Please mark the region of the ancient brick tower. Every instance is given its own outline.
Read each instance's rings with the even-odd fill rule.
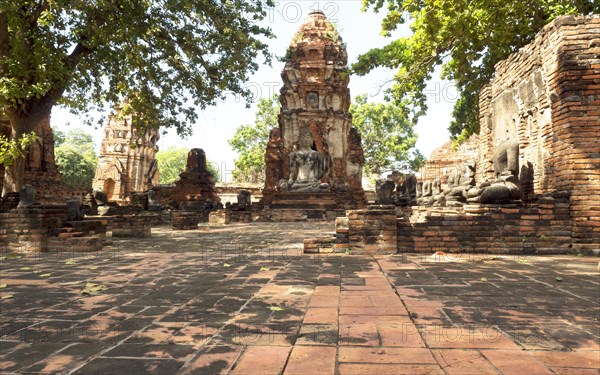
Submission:
[[[139,130],[134,128],[132,115],[121,115],[122,107],[116,107],[116,112],[110,115],[104,133],[98,165],[93,183],[93,188],[98,188],[105,191],[109,200],[114,201],[122,201],[130,193],[134,191],[146,191],[158,182],[158,171],[155,155],[158,150],[157,142],[159,138],[158,130]]]
[[[265,157],[266,167],[266,177],[263,202],[273,208],[284,208],[291,199],[299,206],[319,204],[328,204],[329,208],[346,209],[364,205],[365,200],[361,182],[364,158],[359,134],[352,126],[352,120],[349,108],[351,101],[348,85],[349,81],[349,72],[345,45],[335,28],[320,11],[314,11],[309,14],[292,40],[287,52],[285,66],[281,74],[284,84],[280,94],[281,109],[279,117],[279,127],[272,131],[270,137]],[[314,142],[312,149],[322,154],[327,161],[326,171],[320,181],[331,185],[328,192],[313,194],[293,192],[283,192],[277,187],[281,180],[290,178],[290,154],[298,149],[300,133],[308,129],[312,135]]]

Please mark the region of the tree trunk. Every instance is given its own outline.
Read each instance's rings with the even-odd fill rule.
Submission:
[[[2,193],[3,197],[12,192],[20,192],[23,184],[27,151],[26,151],[24,156],[14,160],[12,164],[5,169]],[[7,110],[11,126],[11,139],[19,140],[24,134],[33,131],[38,123],[46,116],[40,115],[32,115],[24,118],[12,115]]]

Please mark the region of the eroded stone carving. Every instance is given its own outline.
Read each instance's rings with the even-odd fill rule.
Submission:
[[[93,191],[93,197],[95,201],[97,206],[103,206],[107,205],[108,202],[106,194],[102,189],[98,188],[94,188]]]
[[[83,197],[82,202],[82,209],[86,210],[95,211],[97,207],[97,204],[93,194],[92,193],[88,193]]]
[[[405,206],[412,205],[416,203],[417,190],[417,179],[415,175],[411,174],[403,175],[396,172],[392,172],[392,178],[399,183],[396,187],[396,194],[392,198],[395,205],[401,206]]]
[[[291,153],[290,158],[290,175],[287,182],[283,181],[280,184],[280,188],[285,191],[302,192],[311,192],[328,191],[331,186],[327,183],[320,182],[326,171],[326,165],[325,156],[321,153],[310,148],[314,142],[312,134],[308,128],[303,128],[301,131],[298,144],[298,150]]]
[[[519,169],[519,145],[517,141],[511,140],[505,140],[496,147],[493,156],[493,160],[494,170],[496,178],[503,176],[511,176],[518,177]]]
[[[36,191],[31,185],[27,184],[24,184],[20,191],[19,200],[19,202],[17,208],[20,209],[32,206],[37,204],[35,200],[35,197]]]
[[[392,197],[393,192],[397,185],[391,179],[385,178],[386,179],[381,179],[376,182],[376,186],[377,202],[379,204],[386,205],[393,204]]]
[[[246,190],[240,190],[237,196],[237,204],[241,207],[245,208],[250,206],[251,204],[251,195],[250,191]]]
[[[150,189],[147,193],[148,203],[148,210],[151,211],[155,211],[162,210],[163,207],[156,201],[156,194],[154,190]]]
[[[80,200],[76,199],[70,199],[66,201],[67,207],[68,217],[68,221],[78,221],[83,220],[84,216],[82,210],[82,204]]]

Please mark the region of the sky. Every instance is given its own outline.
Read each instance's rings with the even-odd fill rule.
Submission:
[[[174,130],[170,130],[158,141],[159,149],[165,149],[170,146],[205,149],[208,160],[218,165],[221,171],[221,181],[231,182],[236,154],[228,144],[238,126],[253,123],[256,110],[256,101],[262,97],[268,97],[279,91],[283,84],[279,75],[285,64],[273,58],[272,66],[262,64],[259,70],[252,76],[247,84],[254,94],[255,99],[250,108],[246,108],[246,101],[232,94],[215,105],[201,111],[192,136],[185,139],[179,138]],[[395,38],[411,35],[408,27],[403,25],[389,39],[380,35],[382,20],[386,11],[377,14],[370,10],[365,13],[361,11],[362,4],[360,0],[329,1],[292,1],[278,0],[274,8],[268,11],[267,18],[263,22],[271,28],[276,38],[267,41],[271,53],[277,56],[284,56],[293,36],[309,13],[313,10],[321,10],[338,29],[347,47],[350,64],[354,63],[360,55],[375,47],[382,47]],[[451,82],[441,80],[437,71],[427,86],[428,112],[420,120],[415,129],[418,135],[417,147],[426,158],[431,152],[449,139],[448,127],[451,120],[451,113],[456,97],[456,91]],[[391,86],[381,86],[393,77],[394,71],[383,69],[378,69],[365,76],[351,76],[349,86],[352,97],[367,93],[371,102],[384,102],[384,89]],[[51,126],[55,129],[66,131],[70,129],[81,128],[92,134],[98,151],[102,138],[102,128],[95,129],[83,124],[84,119],[73,115],[65,108],[55,107],[52,113]]]

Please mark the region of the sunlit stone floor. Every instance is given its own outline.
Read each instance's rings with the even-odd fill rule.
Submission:
[[[0,253],[0,372],[30,373],[135,374],[139,373],[330,374],[390,374],[394,373],[461,374],[552,374],[598,374],[600,365],[600,272],[597,258],[569,256],[524,257],[468,254],[436,257],[414,254],[375,257],[351,255],[302,255],[302,239],[334,230],[332,223],[253,223],[191,231],[172,231],[168,228],[153,228],[153,238],[115,241],[100,253],[73,253],[66,249],[60,253],[17,257],[7,253]]]

